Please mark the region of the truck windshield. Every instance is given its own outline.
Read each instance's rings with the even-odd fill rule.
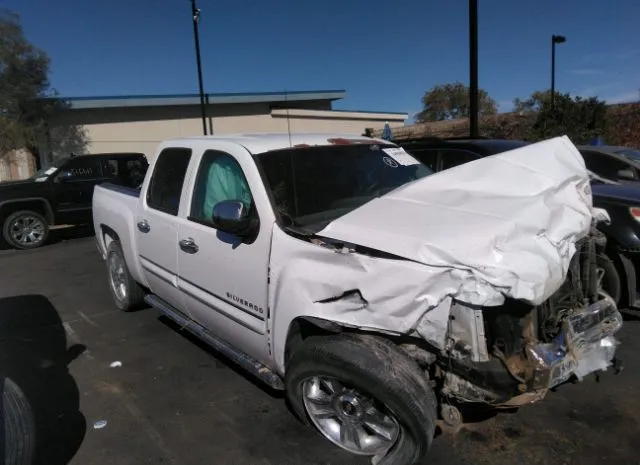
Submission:
[[[258,155],[254,158],[260,167],[275,210],[284,226],[301,228],[311,233],[319,231],[328,223],[368,202],[405,184],[431,174],[431,170],[401,149],[391,145],[355,144],[347,145],[308,147],[279,150]]]
[[[58,170],[70,157],[66,157],[57,160],[47,167],[36,171],[29,179],[35,180],[40,179],[45,179]]]

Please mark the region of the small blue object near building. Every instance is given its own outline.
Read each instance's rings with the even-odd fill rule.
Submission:
[[[590,145],[596,146],[600,146],[605,145],[604,139],[600,136],[596,137],[597,138],[592,139]]]
[[[385,123],[382,134],[382,139],[384,139],[390,141],[392,140],[392,132],[388,123],[389,122]]]

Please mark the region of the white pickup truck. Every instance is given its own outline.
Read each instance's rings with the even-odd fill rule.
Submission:
[[[567,138],[552,139],[435,174],[402,149],[387,141],[337,134],[208,136],[171,140],[159,145],[140,191],[107,184],[95,187],[93,213],[98,249],[107,263],[109,283],[116,306],[125,311],[148,303],[275,389],[285,389],[294,411],[332,443],[354,454],[368,455],[380,465],[404,465],[419,462],[430,448],[439,416],[449,425],[461,421],[461,406],[477,403],[511,409],[543,398],[550,388],[616,364],[614,333],[623,325],[619,311],[599,286],[601,275],[594,257],[605,245],[593,226],[608,215],[592,208],[589,180],[581,156]]]

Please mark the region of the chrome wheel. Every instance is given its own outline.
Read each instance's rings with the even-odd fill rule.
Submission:
[[[111,253],[109,256],[109,279],[111,287],[118,300],[123,301],[126,299],[128,293],[127,286],[127,278],[124,259],[118,253]]]
[[[9,227],[9,233],[13,241],[17,244],[25,246],[32,246],[42,242],[46,233],[46,225],[38,217],[27,215],[19,216],[13,220]]]
[[[360,455],[377,455],[385,452],[391,448],[398,438],[400,430],[399,423],[390,412],[380,406],[371,398],[352,388],[345,386],[335,379],[321,376],[316,376],[303,381],[303,402],[310,419],[323,436],[335,444],[352,453]]]

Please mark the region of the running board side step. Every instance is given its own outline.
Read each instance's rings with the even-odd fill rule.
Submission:
[[[213,335],[205,328],[201,325],[185,316],[179,311],[172,306],[153,294],[148,294],[145,298],[145,302],[150,306],[155,308],[181,327],[200,339],[269,386],[274,389],[279,390],[284,390],[285,388],[282,378],[260,362],[257,361],[237,349],[225,341]]]

